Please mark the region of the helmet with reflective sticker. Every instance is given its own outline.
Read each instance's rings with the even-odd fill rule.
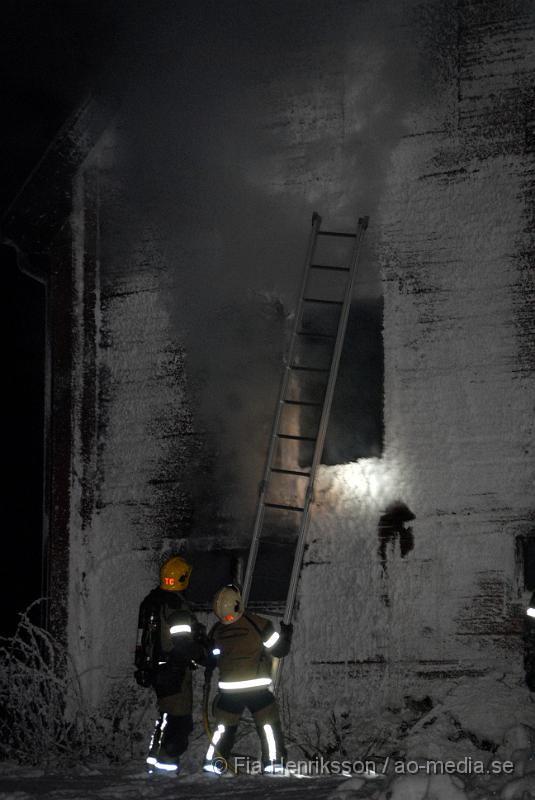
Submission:
[[[221,588],[215,595],[213,601],[213,611],[220,621],[224,624],[230,624],[238,620],[244,612],[242,596],[240,591],[237,586],[231,584]]]
[[[160,588],[166,590],[180,592],[187,588],[192,568],[183,558],[176,556],[170,559],[163,564],[160,570]]]

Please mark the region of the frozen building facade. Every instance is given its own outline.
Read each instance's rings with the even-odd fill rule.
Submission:
[[[233,65],[222,77],[195,37],[175,67],[164,45],[160,62],[114,104],[91,100],[56,140],[13,208],[7,233],[20,251],[21,264],[48,284],[47,564],[51,624],[65,633],[93,704],[130,676],[138,602],[153,584],[161,558],[179,549],[195,566],[193,593],[201,606],[230,574],[234,558],[245,554],[311,212],[317,209],[334,228],[352,229],[359,214],[370,214],[371,222],[357,295],[364,302],[383,297],[383,426],[378,450],[321,468],[299,591],[293,654],[284,665],[283,692],[291,708],[291,726],[305,731],[310,752],[335,746],[337,733],[378,741],[390,734],[388,713],[402,713],[413,701],[428,709],[455,686],[488,686],[505,675],[511,692],[522,693],[522,604],[534,586],[533,411],[535,360],[533,292],[533,22],[522,2],[464,2],[389,9],[385,19],[368,6],[318,4],[314,36],[302,8],[295,40],[282,41],[283,59],[268,52],[281,35],[274,22],[263,38],[237,44]],[[232,19],[223,22],[213,48],[230,47]],[[357,395],[372,391],[360,375],[354,374]],[[351,437],[350,426],[337,418],[341,438]]]

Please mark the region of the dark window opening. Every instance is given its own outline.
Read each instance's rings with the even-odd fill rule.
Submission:
[[[384,355],[382,329],[383,317],[383,302],[381,298],[353,301],[345,337],[327,433],[321,462],[326,465],[345,463],[363,458],[380,457],[383,451],[384,435]]]
[[[286,404],[282,412],[279,429],[282,434],[290,437],[297,434],[306,440],[297,442],[292,438],[281,438],[277,445],[273,466],[280,469],[303,471],[300,475],[273,475],[270,479],[267,502],[283,503],[289,510],[274,514],[267,508],[264,519],[263,537],[260,543],[250,597],[253,602],[284,601],[287,591],[301,517],[300,509],[304,507],[308,468],[312,460],[334,342],[330,336],[337,331],[338,318],[331,307],[324,311],[306,312],[302,318],[302,328],[309,334],[297,343],[294,361],[302,369],[292,372],[285,396],[295,404]],[[322,459],[324,465],[334,465],[382,455],[384,435],[383,408],[384,365],[382,329],[383,298],[369,298],[353,302],[346,332]],[[402,531],[400,542],[403,556],[412,548],[412,533],[400,523]],[[409,519],[415,518],[407,509]]]
[[[191,563],[193,568],[189,585],[186,591],[186,596],[188,600],[203,609],[210,610],[213,596],[222,586],[234,581],[239,583],[242,576],[242,566],[247,557],[247,551],[243,550],[220,549],[197,551],[193,549],[189,552],[184,553],[184,557]],[[240,571],[238,575],[237,564],[240,564]]]
[[[384,353],[382,332],[383,300],[379,298],[353,300],[346,331],[321,462],[325,465],[334,465],[382,455],[384,439]],[[312,439],[316,437],[328,375],[326,371],[301,373],[291,379],[288,393],[290,398],[306,401],[317,405],[290,408],[284,411],[283,426],[288,422],[288,432],[295,432],[297,422],[300,435]],[[297,363],[329,367],[334,340],[327,338],[336,332],[337,318],[332,309],[320,313],[316,311],[303,318],[303,329],[317,333],[319,337],[307,336],[304,345],[298,343]],[[303,468],[310,465],[315,443],[306,441],[299,444],[298,464]],[[299,417],[293,423],[289,416],[293,414]]]
[[[286,391],[286,399],[294,402],[284,404],[278,429],[284,436],[278,440],[273,462],[275,469],[296,470],[298,474],[272,474],[266,501],[273,503],[284,503],[288,511],[266,509],[249,602],[271,607],[284,602],[287,593],[301,518],[300,510],[304,505],[307,480],[307,469],[311,464],[334,342],[331,336],[336,333],[339,309],[327,305],[326,310],[308,309],[302,318],[302,329],[311,335],[298,338],[293,362],[302,368],[292,372]],[[331,465],[351,462],[361,458],[381,457],[383,451],[384,429],[383,415],[384,363],[382,330],[383,314],[383,297],[353,300],[347,326],[322,459],[322,464]],[[196,570],[198,585],[192,575],[191,597],[197,603],[205,603],[221,583],[228,582],[230,573],[229,553],[215,551]],[[412,546],[411,531],[403,527],[400,543],[403,556]],[[296,435],[313,441],[295,441]],[[206,580],[213,582],[208,592]],[[246,561],[247,550],[242,555]]]
[[[516,560],[519,585],[521,591],[535,591],[535,534],[531,534],[521,535],[516,537]]]

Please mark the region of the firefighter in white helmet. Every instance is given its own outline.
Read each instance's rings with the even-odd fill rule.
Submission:
[[[273,694],[272,671],[272,657],[282,657],[288,654],[293,626],[281,623],[281,633],[276,631],[271,621],[245,610],[239,588],[229,584],[218,591],[213,599],[213,610],[218,619],[209,636],[211,661],[207,669],[219,668],[218,694],[214,704],[215,726],[210,745],[206,754],[203,769],[209,772],[221,773],[221,758],[227,761],[230,756],[240,718],[246,708],[252,713],[261,743],[263,770],[265,774],[283,773],[286,753],[277,704]]]
[[[198,664],[206,664],[207,640],[204,628],[196,619],[183,596],[183,591],[187,588],[192,568],[182,557],[175,556],[165,562],[160,571],[160,584],[145,597],[140,606],[135,658],[135,679],[140,686],[155,688],[159,713],[146,761],[149,766],[149,772],[172,774],[178,772],[180,755],[187,749],[189,735],[193,729],[192,716],[192,670]]]

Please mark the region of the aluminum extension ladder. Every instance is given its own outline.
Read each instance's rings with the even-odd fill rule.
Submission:
[[[315,476],[321,459],[349,313],[356,270],[363,236],[368,224],[368,217],[359,218],[356,233],[321,231],[321,217],[315,212],[312,217],[312,228],[307,249],[301,290],[276,408],[263,478],[259,491],[259,498],[243,585],[243,595],[246,605],[249,600],[252,587],[258,583],[257,576],[263,561],[268,570],[277,570],[277,565],[267,563],[270,555],[259,558],[259,547],[276,539],[284,543],[287,551],[293,551],[293,563],[281,580],[279,571],[279,594],[286,597],[283,621],[288,624],[292,618],[305,547]]]

